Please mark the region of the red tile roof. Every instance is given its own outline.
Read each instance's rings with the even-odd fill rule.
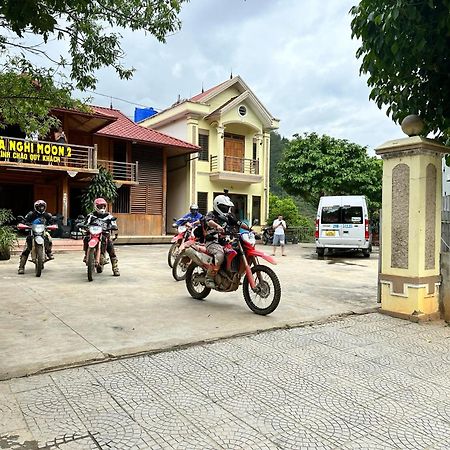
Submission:
[[[198,151],[200,147],[162,133],[155,130],[138,125],[118,110],[96,106],[92,106],[93,110],[99,113],[115,117],[117,120],[98,131],[96,135],[104,136],[140,142],[141,143],[181,148],[186,149],[190,149],[194,151]]]
[[[191,98],[190,100],[194,102],[199,102],[206,96],[210,93],[217,89],[224,84],[230,80],[227,80],[207,90],[192,97]]]

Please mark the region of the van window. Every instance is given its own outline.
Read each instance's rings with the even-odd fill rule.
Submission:
[[[363,212],[362,207],[342,207],[342,223],[347,224],[362,224],[363,222]]]
[[[325,224],[329,224],[340,223],[340,207],[338,206],[326,206],[322,208],[321,223]]]

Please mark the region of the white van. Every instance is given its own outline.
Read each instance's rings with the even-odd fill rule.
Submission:
[[[365,196],[325,196],[320,198],[316,221],[315,229],[316,251],[319,256],[323,256],[326,249],[351,249],[362,250],[364,256],[369,257],[372,250],[372,242],[370,230],[367,204]]]

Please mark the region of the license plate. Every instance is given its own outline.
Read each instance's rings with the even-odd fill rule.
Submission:
[[[335,236],[335,231],[333,230],[329,230],[331,231],[325,231],[325,236]]]

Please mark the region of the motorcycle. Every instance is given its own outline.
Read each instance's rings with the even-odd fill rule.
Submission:
[[[192,223],[187,222],[178,226],[175,222],[172,226],[177,229],[177,234],[172,238],[171,242],[172,244],[169,250],[168,255],[168,263],[169,267],[173,268],[174,263],[179,253],[180,248],[181,244],[189,239],[192,234]]]
[[[54,231],[58,229],[58,225],[45,225],[38,220],[29,225],[22,223],[18,223],[17,228],[22,231],[30,230],[32,238],[31,260],[35,265],[35,273],[36,277],[40,277],[42,272],[44,269],[44,264],[49,260],[45,258],[45,235],[46,231]]]
[[[87,277],[89,282],[93,281],[94,273],[102,273],[104,266],[110,262],[106,256],[106,250],[109,238],[111,240],[111,233],[112,229],[108,227],[107,223],[98,218],[87,226],[79,225],[79,229],[81,230],[89,236],[88,246],[86,254]],[[113,239],[114,241],[117,237],[117,233]]]
[[[216,285],[215,290],[221,292],[229,292],[236,291],[242,282],[244,299],[251,311],[260,315],[267,315],[273,312],[277,308],[281,298],[281,287],[278,277],[272,269],[259,263],[259,258],[263,258],[272,264],[276,264],[275,258],[255,248],[256,242],[255,233],[241,230],[237,233],[233,233],[224,247],[225,257],[224,261],[214,280]],[[192,297],[199,300],[207,297],[211,290],[205,283],[207,270],[213,265],[213,257],[209,255],[205,246],[194,244],[189,246],[184,252],[192,261],[187,270],[185,279],[187,290]]]
[[[197,237],[193,234],[191,234],[187,241],[182,242],[178,250],[178,254],[173,264],[172,270],[172,274],[173,278],[177,281],[183,281],[186,277],[186,273],[188,268],[191,263],[191,259],[186,255],[184,251],[187,247],[193,243],[197,242]]]
[[[264,245],[272,245],[273,241],[273,239],[274,231],[272,226],[265,226],[267,227],[263,228],[262,239]]]

